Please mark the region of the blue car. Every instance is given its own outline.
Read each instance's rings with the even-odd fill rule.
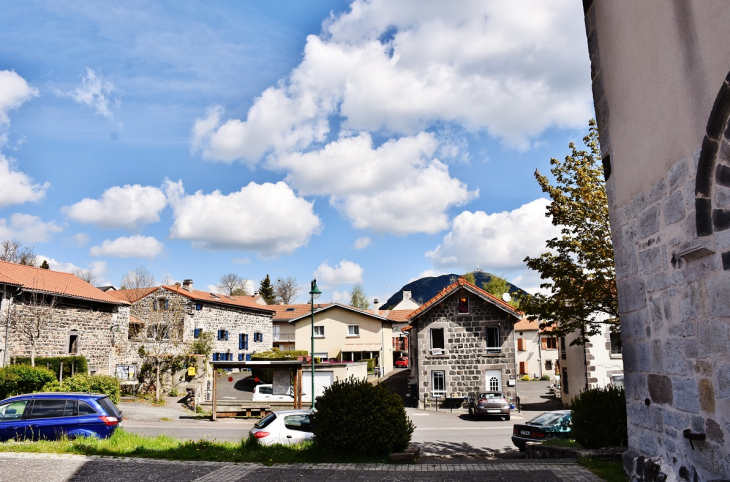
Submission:
[[[105,438],[111,436],[117,427],[121,426],[123,417],[121,413],[107,395],[100,394],[66,393],[38,393],[16,396],[0,401],[0,442],[25,439],[32,440],[55,440],[65,436],[69,438],[84,436],[99,438]]]

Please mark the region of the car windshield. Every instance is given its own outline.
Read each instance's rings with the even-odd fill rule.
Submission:
[[[23,415],[26,406],[28,402],[24,400],[25,401],[17,401],[8,403],[0,406],[0,421],[17,420],[21,419]]]
[[[262,429],[266,427],[272,423],[276,418],[276,416],[273,412],[254,425],[254,427],[258,429]]]
[[[555,424],[564,417],[567,416],[562,412],[549,412],[541,415],[527,422],[527,424],[534,425],[550,426]]]
[[[112,401],[108,397],[104,397],[97,400],[97,404],[98,402],[107,414],[107,415],[117,417],[117,418],[121,417],[121,413]]]
[[[481,392],[483,393],[479,393],[479,397],[477,398],[484,399],[500,399],[505,397],[502,393],[486,392]]]

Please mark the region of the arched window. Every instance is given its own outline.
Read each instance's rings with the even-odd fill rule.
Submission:
[[[499,391],[499,381],[497,377],[493,376],[489,378],[489,391]]]

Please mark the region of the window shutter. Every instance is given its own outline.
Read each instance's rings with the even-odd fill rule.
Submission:
[[[151,309],[156,310],[158,309],[158,303],[157,301],[153,301],[153,308]]]
[[[239,334],[239,350],[244,349],[244,336],[243,334]]]
[[[518,338],[518,342],[517,345],[518,351],[525,351],[525,339],[523,338]]]
[[[218,361],[219,359],[219,354],[217,353],[213,353],[213,359],[214,361]]]
[[[249,336],[248,334],[244,334],[244,349],[248,350],[248,341]]]
[[[544,350],[548,348],[548,342],[547,338],[541,338],[541,348]]]
[[[243,353],[239,353],[238,356],[238,361],[243,361],[244,359],[244,355]]]
[[[520,374],[526,374],[527,372],[527,363],[525,362],[520,362],[519,365]]]
[[[194,331],[194,338],[196,338],[196,339],[200,337],[201,330],[200,328],[196,328]]]
[[[228,330],[224,330],[225,338],[226,341],[228,341]]]

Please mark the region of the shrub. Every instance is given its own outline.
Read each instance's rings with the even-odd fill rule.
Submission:
[[[63,363],[63,378],[67,378],[77,373],[88,373],[88,367],[86,358],[82,356],[67,356],[65,357],[35,357],[35,363],[36,367],[44,367],[49,369],[55,376],[58,379],[61,363]],[[14,364],[19,365],[31,365],[31,361],[30,357],[14,357]]]
[[[362,359],[359,361],[366,361],[367,363],[367,368],[368,372],[373,372],[373,371],[375,367],[375,359],[373,358],[369,358],[371,359]]]
[[[540,378],[540,380],[547,381],[549,381],[551,379],[550,375],[546,374],[543,374]]]
[[[313,417],[314,443],[325,452],[346,453],[352,455],[384,455],[407,448],[415,427],[406,414],[400,396],[389,391],[384,385],[374,385],[369,382],[352,377],[347,380],[334,382],[330,387],[326,388],[324,394],[317,403],[317,411]]]
[[[626,402],[624,389],[609,385],[608,387],[585,390],[572,399],[572,428],[573,438],[582,446],[590,449],[611,446],[624,446],[628,443]]]
[[[522,381],[530,381],[531,379],[529,375],[524,375],[519,379]]]
[[[99,393],[108,395],[115,404],[119,403],[121,391],[119,380],[114,377],[106,375],[94,375],[78,374],[63,380],[60,385],[56,380],[42,388],[46,391],[71,392],[94,393]]]
[[[49,370],[43,367],[33,367],[25,365],[11,365],[0,369],[0,399],[4,399],[11,396],[35,392],[40,391],[47,383],[56,381],[55,375]]]

